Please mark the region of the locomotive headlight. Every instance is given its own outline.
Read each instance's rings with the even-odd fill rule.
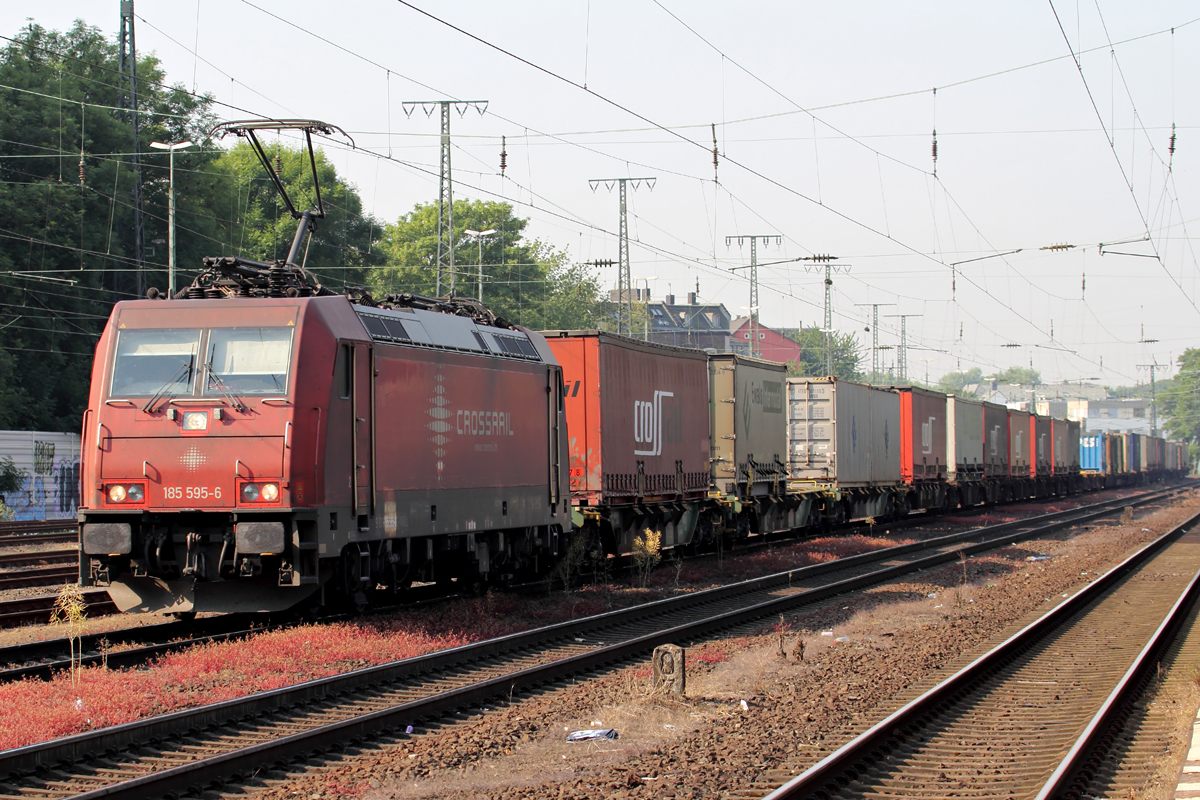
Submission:
[[[273,502],[279,500],[279,488],[277,484],[271,483],[262,484],[260,498],[263,502]]]
[[[208,415],[206,411],[192,411],[184,413],[182,426],[184,430],[191,431],[201,431],[207,429]]]
[[[259,487],[255,484],[244,484],[242,491],[243,499],[251,502],[255,501],[259,498],[260,492]]]
[[[127,494],[126,487],[119,485],[114,485],[109,488],[108,492],[109,500],[114,503],[120,503],[126,501]]]
[[[143,486],[140,484],[130,484],[127,488],[127,501],[136,503],[141,502],[144,498],[145,494]]]

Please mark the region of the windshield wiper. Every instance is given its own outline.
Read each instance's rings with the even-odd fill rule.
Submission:
[[[181,382],[190,383],[193,367],[193,359],[181,364],[177,371],[149,400],[142,410],[147,413],[154,413],[156,405],[160,399],[169,400],[178,394],[178,390],[167,392],[171,387]]]
[[[215,386],[230,403],[233,408],[239,412],[244,412],[246,407],[238,397],[229,390],[218,375],[213,368],[211,359],[205,366],[208,377],[209,384]]]

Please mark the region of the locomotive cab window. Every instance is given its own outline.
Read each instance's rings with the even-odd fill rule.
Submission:
[[[223,394],[222,388],[235,393],[252,395],[281,394],[286,392],[291,355],[292,328],[234,328],[230,329],[212,329],[209,334],[205,363],[207,375],[203,393],[210,396]]]
[[[161,391],[174,395],[191,393],[196,372],[201,331],[197,329],[146,329],[142,330],[123,330],[119,333],[109,394],[113,397],[151,396]]]

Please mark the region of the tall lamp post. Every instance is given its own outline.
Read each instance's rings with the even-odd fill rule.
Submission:
[[[150,148],[169,151],[169,214],[168,243],[169,250],[168,257],[168,298],[174,298],[175,290],[175,274],[176,258],[175,235],[175,203],[174,180],[174,157],[175,151],[191,147],[193,143],[189,141],[174,143],[150,142]]]
[[[467,229],[463,233],[475,237],[478,244],[478,299],[482,304],[482,245],[484,237],[492,236],[497,232],[494,228],[483,231],[478,231]]]

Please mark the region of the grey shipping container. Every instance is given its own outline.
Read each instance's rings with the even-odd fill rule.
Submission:
[[[954,456],[948,460],[948,476],[951,481],[977,480],[983,476],[985,457],[984,426],[984,410],[981,402],[962,399],[949,394],[946,399],[947,453]]]
[[[719,492],[766,495],[785,483],[788,476],[786,422],[784,392],[787,368],[783,364],[731,354],[716,354],[709,358],[711,427],[713,456],[711,464],[713,485]]]
[[[1078,421],[1067,421],[1068,430],[1067,439],[1067,463],[1068,471],[1072,474],[1079,473],[1081,464],[1081,451],[1080,447],[1081,435],[1081,423]]]
[[[984,424],[984,442],[985,476],[1007,477],[1009,473],[1009,452],[1008,409],[1003,405],[987,402],[983,402]]]
[[[1052,474],[1061,475],[1068,472],[1070,459],[1068,452],[1069,442],[1067,420],[1054,418],[1050,420]]]
[[[789,464],[792,479],[836,484],[841,487],[894,485],[900,483],[900,399],[896,392],[828,377],[805,377],[787,379]]]
[[[1010,409],[1008,413],[1009,425],[1009,456],[1010,476],[1016,478],[1027,478],[1031,476],[1031,425],[1029,412]]]

